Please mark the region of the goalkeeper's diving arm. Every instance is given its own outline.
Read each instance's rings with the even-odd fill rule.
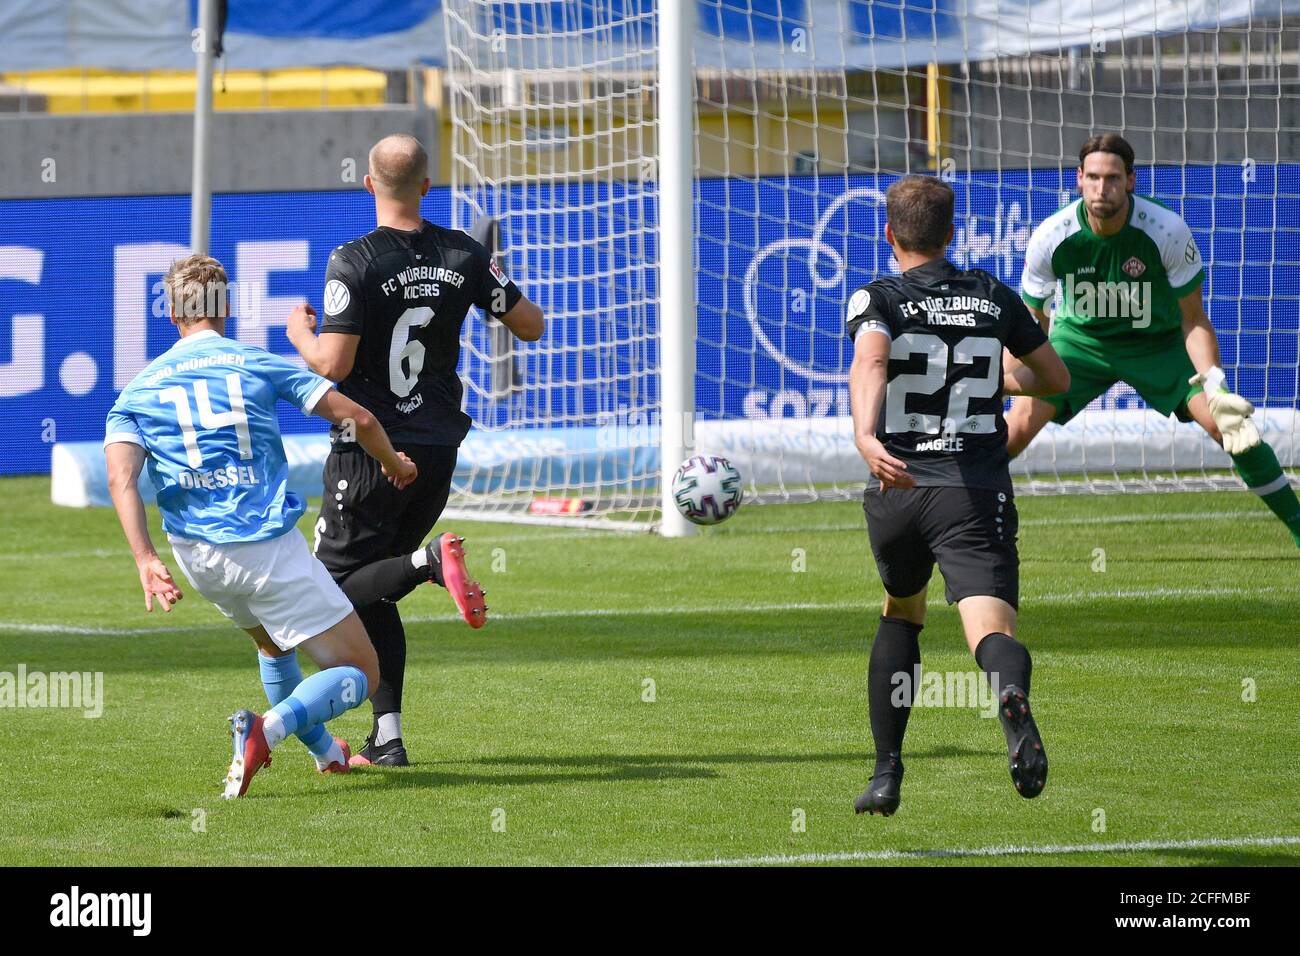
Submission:
[[[1185,348],[1197,374],[1189,379],[1189,384],[1202,386],[1209,411],[1220,434],[1223,447],[1231,455],[1241,454],[1260,444],[1261,438],[1251,418],[1254,408],[1248,400],[1230,391],[1226,385],[1226,377],[1220,366],[1220,353],[1214,329],[1205,311],[1199,283],[1196,288],[1179,299]]]

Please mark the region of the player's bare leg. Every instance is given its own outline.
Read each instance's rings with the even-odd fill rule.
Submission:
[[[245,630],[257,646],[260,675],[269,706],[274,706],[289,696],[303,679],[295,648],[283,650],[277,646],[263,626]],[[346,740],[332,736],[323,723],[298,730],[296,735],[312,754],[318,773],[342,773],[348,771],[351,752]]]
[[[380,675],[377,655],[360,619],[354,612],[330,628],[304,642],[301,646],[321,670],[343,666],[352,666],[362,671],[369,687],[377,686]]]
[[[324,722],[364,702],[379,679],[378,661],[373,647],[356,613],[352,612],[336,624],[301,644],[321,670],[300,683],[284,700],[261,715],[248,710],[240,710],[230,718],[235,753],[226,781],[224,796],[228,798],[243,797],[255,773],[271,763],[271,751],[288,736]],[[256,641],[262,636],[250,631]]]
[[[1045,785],[1048,769],[1047,756],[1029,705],[1029,696],[1032,662],[1027,647],[1014,639],[1017,610],[1001,598],[980,595],[963,598],[957,605],[968,645],[987,677],[999,704],[999,716],[1007,743],[1011,776],[1017,791],[1025,798],[1037,797]]]
[[[1011,407],[1006,416],[1008,431],[1007,447],[1009,456],[1013,459],[1021,454],[1037,434],[1055,417],[1056,411],[1052,404],[1042,399],[1023,396],[1019,396],[1014,399]]]
[[[1296,545],[1300,547],[1300,502],[1285,476],[1271,446],[1261,440],[1258,444],[1242,453],[1231,456],[1237,473],[1249,490],[1255,493],[1288,528]],[[1188,410],[1193,418],[1218,445],[1223,446],[1222,436],[1214,420],[1204,393],[1198,393],[1188,401]]]
[[[925,620],[927,588],[915,594],[902,598],[886,594],[880,623],[872,645],[868,676],[869,704],[872,733],[876,751],[876,760],[871,782],[854,803],[855,812],[890,816],[897,810],[901,799],[901,785],[904,769],[900,753],[920,669],[919,635]],[[897,692],[900,685],[910,691],[899,696]],[[899,674],[905,675],[901,685]]]

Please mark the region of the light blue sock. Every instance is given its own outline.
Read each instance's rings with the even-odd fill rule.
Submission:
[[[275,706],[288,697],[303,679],[296,652],[280,657],[270,657],[258,652],[261,679],[266,697],[270,705]],[[322,722],[304,729],[297,736],[315,757],[323,757],[331,750],[333,739]]]
[[[273,747],[287,736],[323,723],[363,703],[368,698],[368,683],[364,673],[354,666],[346,665],[323,670],[301,681],[291,693],[263,716],[264,730],[269,744]]]

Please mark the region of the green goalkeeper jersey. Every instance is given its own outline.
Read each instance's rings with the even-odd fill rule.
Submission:
[[[1057,334],[1080,334],[1105,343],[1108,348],[1137,352],[1152,347],[1153,337],[1169,339],[1182,325],[1178,300],[1196,289],[1205,276],[1202,258],[1188,226],[1179,215],[1152,199],[1130,193],[1127,224],[1116,234],[1104,237],[1095,234],[1089,224],[1082,199],[1074,201],[1048,218],[1034,231],[1028,243],[1021,285],[1023,300],[1039,309],[1053,296],[1052,327]]]

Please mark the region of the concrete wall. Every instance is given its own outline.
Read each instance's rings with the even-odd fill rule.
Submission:
[[[1169,164],[1285,160],[1300,157],[1300,80],[1256,84],[1246,97],[1244,85],[1193,85],[1191,91],[1124,85],[1098,71],[1073,76],[1053,70],[945,77],[940,155],[954,159],[958,169],[1072,165],[1080,143],[1096,130],[1118,130],[1130,138],[1141,161]],[[927,169],[921,87],[908,93],[877,85],[842,97],[718,108],[706,104],[700,114],[698,140],[702,173],[748,176],[797,171],[797,155],[815,156],[822,172]],[[189,114],[53,115],[0,113],[0,198],[188,193],[191,184],[192,118]],[[410,131],[430,148],[432,180],[445,184],[451,173],[451,123],[435,95],[433,108],[401,106],[358,109],[219,112],[215,115],[213,191],[342,190],[358,188],[370,145],[387,132]],[[521,147],[512,170],[567,177],[579,170],[612,167],[654,147],[654,130],[620,130],[601,138],[575,120],[573,141],[566,150],[534,154]],[[518,128],[475,131],[525,141]]]
[[[192,115],[181,113],[57,116],[34,114],[0,115],[0,198],[43,198],[65,196],[176,194],[190,192],[192,157]],[[431,178],[439,179],[441,125],[435,112],[407,107],[380,107],[352,110],[216,112],[214,119],[212,186],[214,192],[359,189],[370,146],[384,134],[407,131],[422,139],[431,154]]]

